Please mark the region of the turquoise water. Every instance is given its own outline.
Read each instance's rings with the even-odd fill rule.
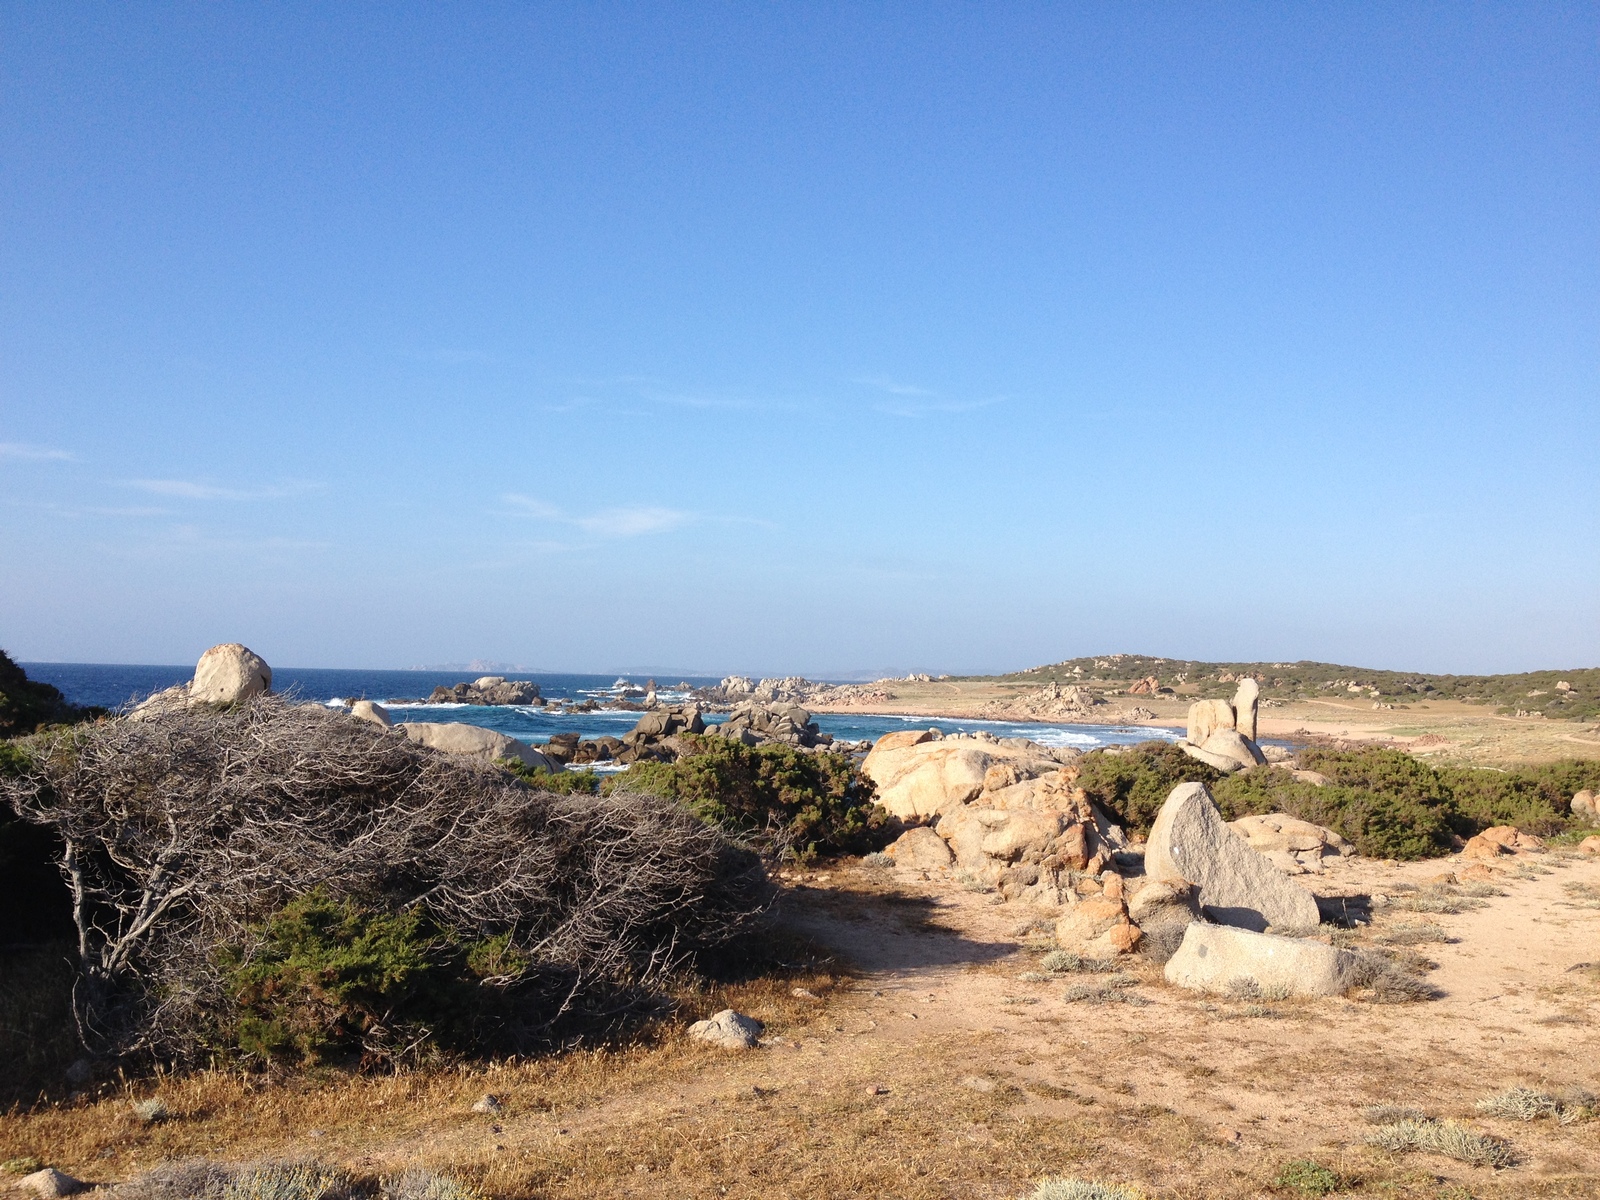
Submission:
[[[396,721],[459,721],[486,727],[537,745],[562,732],[575,732],[585,739],[626,734],[638,720],[638,712],[605,709],[605,701],[616,698],[616,675],[508,674],[507,678],[537,681],[546,700],[579,702],[593,699],[603,706],[593,713],[555,713],[534,706],[404,705],[397,699],[426,697],[434,687],[470,680],[472,674],[456,672],[273,668],[275,690],[309,701],[325,702],[362,696],[385,704]],[[1176,740],[1183,732],[1177,729],[996,721],[848,713],[814,715],[818,726],[838,740],[873,740],[887,732],[936,726],[946,733],[988,731],[999,737],[1025,737],[1045,745],[1085,749],[1157,739]],[[24,663],[28,676],[57,686],[71,702],[115,708],[191,678],[192,667],[94,664]],[[713,685],[718,679],[698,677],[659,681],[658,696],[669,703],[679,695],[669,684]],[[645,677],[628,680],[635,686],[643,686]]]

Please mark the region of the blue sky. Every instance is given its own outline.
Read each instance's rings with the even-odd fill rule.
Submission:
[[[998,670],[1111,651],[1472,671],[1600,663],[1600,10],[1592,5],[6,5],[0,6],[0,644],[22,659],[184,663],[214,642],[240,639],[283,666],[394,666],[487,657],[552,668],[797,672]]]

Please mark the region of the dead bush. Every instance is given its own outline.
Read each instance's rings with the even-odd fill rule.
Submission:
[[[27,744],[27,769],[0,779],[0,794],[22,818],[54,829],[63,844],[62,868],[73,894],[79,976],[74,1011],[84,1044],[101,1053],[143,1052],[179,1062],[200,1056],[234,1017],[224,966],[251,963],[273,915],[313,891],[367,911],[419,917],[441,937],[474,950],[477,983],[512,1000],[495,1035],[511,1048],[542,1041],[569,1019],[609,1020],[639,1005],[641,989],[727,944],[751,925],[768,903],[769,889],[759,860],[672,800],[644,794],[603,795],[539,793],[499,769],[427,750],[389,731],[316,706],[263,697],[228,710],[186,708],[141,721],[115,720],[38,735]],[[374,1053],[392,1053],[391,1029],[370,1030]]]

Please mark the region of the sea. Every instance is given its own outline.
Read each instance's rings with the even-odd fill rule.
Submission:
[[[505,673],[504,678],[537,682],[548,706],[485,706],[420,703],[436,687],[471,681],[473,673],[418,670],[371,670],[273,667],[273,690],[300,700],[335,705],[362,698],[380,702],[396,721],[458,721],[489,728],[537,746],[558,733],[575,732],[585,739],[626,734],[637,722],[641,713],[613,706],[631,689],[644,688],[651,680],[607,675]],[[997,737],[1024,737],[1044,745],[1087,750],[1109,745],[1180,739],[1184,730],[1154,727],[956,719],[942,716],[816,713],[813,718],[821,730],[842,741],[873,740],[891,731],[935,727],[946,733],[987,731]],[[30,678],[54,685],[73,703],[121,710],[158,691],[191,679],[193,666],[55,663],[20,663]],[[688,688],[716,685],[718,678],[657,679],[657,698],[666,704],[684,700]],[[567,711],[566,705],[593,700],[597,706],[593,712]],[[718,722],[720,714],[707,714],[708,723]]]

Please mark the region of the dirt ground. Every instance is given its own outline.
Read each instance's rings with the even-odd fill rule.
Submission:
[[[1261,710],[1260,733],[1265,738],[1325,737],[1357,742],[1389,742],[1425,757],[1456,765],[1505,766],[1567,758],[1600,758],[1600,726],[1567,721],[1499,716],[1488,706],[1455,701],[1426,701],[1404,708],[1374,709],[1371,701],[1330,699],[1280,701],[1268,695]],[[890,681],[892,701],[845,707],[818,706],[818,711],[928,714],[935,718],[1035,720],[1026,709],[1025,698],[1036,685],[990,681],[923,681]],[[1189,704],[1187,697],[1109,696],[1108,710],[1130,710],[1137,706],[1156,714],[1133,723],[1108,712],[1105,722],[1183,728]]]
[[[629,1046],[521,1062],[370,1078],[333,1074],[273,1081],[218,1072],[106,1089],[103,1098],[0,1117],[0,1160],[31,1156],[89,1180],[119,1180],[161,1159],[201,1153],[239,1161],[266,1155],[315,1156],[375,1175],[418,1164],[452,1172],[498,1197],[1018,1197],[1050,1174],[1138,1184],[1152,1198],[1296,1196],[1271,1184],[1286,1161],[1312,1159],[1341,1173],[1344,1195],[1426,1198],[1600,1196],[1600,1119],[1570,1125],[1479,1118],[1474,1102],[1509,1086],[1600,1088],[1600,860],[1561,851],[1503,859],[1490,896],[1431,882],[1461,867],[1451,859],[1395,866],[1366,861],[1301,881],[1372,923],[1333,936],[1361,945],[1424,925],[1449,940],[1420,943],[1439,1000],[1386,1006],[1343,999],[1253,1002],[1202,996],[1168,987],[1156,965],[1127,965],[1121,987],[1105,988],[1106,975],[1041,975],[1046,915],[938,877],[849,863],[787,877],[783,919],[840,961],[708,993],[691,1002],[689,1015],[731,1005],[767,1021],[766,1044],[746,1053],[721,1052],[686,1038],[681,1021],[664,1022]],[[1519,1163],[1501,1172],[1424,1154],[1396,1155],[1367,1146],[1363,1105],[1404,1103],[1509,1139]],[[166,1099],[171,1117],[147,1126],[132,1115],[132,1100],[154,1094]],[[500,1114],[473,1114],[469,1105],[486,1091],[504,1098]]]

